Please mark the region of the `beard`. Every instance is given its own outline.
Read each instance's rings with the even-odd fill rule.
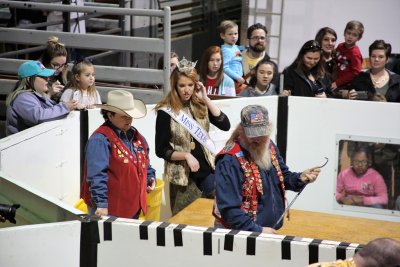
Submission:
[[[259,43],[253,46],[249,46],[250,50],[253,50],[255,52],[260,53],[265,51],[266,46],[262,44]]]
[[[272,166],[269,145],[269,138],[267,142],[259,143],[255,142],[251,142],[248,138],[244,136],[244,138],[241,138],[241,143],[243,147],[247,149],[252,159],[257,166],[263,170],[268,171],[271,167]]]

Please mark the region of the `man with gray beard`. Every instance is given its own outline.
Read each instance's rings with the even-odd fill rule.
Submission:
[[[305,170],[301,173],[291,172],[284,162],[276,146],[270,139],[272,125],[269,120],[267,108],[259,105],[250,105],[243,108],[241,112],[241,122],[235,129],[223,150],[216,157],[215,179],[216,185],[216,202],[213,213],[216,219],[216,225],[231,229],[253,231],[267,233],[275,233],[283,224],[283,220],[273,230],[273,226],[279,219],[285,209],[285,190],[299,191],[307,184],[315,181],[319,174],[321,168],[317,167]]]
[[[267,38],[268,31],[266,27],[260,23],[256,23],[248,28],[247,33],[247,37],[249,45],[247,49],[243,51],[242,56],[242,64],[244,76],[243,78],[248,82],[250,81],[251,75],[255,75],[253,70],[258,63],[263,60],[267,60],[271,61],[270,56],[266,52],[266,46],[268,42],[268,36]],[[279,94],[280,76],[277,64],[274,62],[274,75],[271,83],[275,85],[275,89],[277,94]]]

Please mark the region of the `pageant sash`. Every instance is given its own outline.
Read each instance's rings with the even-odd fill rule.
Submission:
[[[187,114],[181,110],[180,111],[178,115],[171,110],[171,108],[168,108],[164,107],[159,109],[162,110],[168,114],[177,122],[181,125],[202,145],[206,148],[214,155],[218,152],[213,141],[211,139],[207,131],[204,130],[200,124],[199,124]]]

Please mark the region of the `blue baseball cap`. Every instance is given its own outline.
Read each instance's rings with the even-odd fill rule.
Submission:
[[[43,64],[41,62],[37,61],[28,61],[22,64],[21,64],[18,70],[18,75],[20,79],[33,76],[42,76],[46,77],[51,76],[55,73],[55,70],[45,68]]]

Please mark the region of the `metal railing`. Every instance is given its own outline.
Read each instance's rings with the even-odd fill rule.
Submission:
[[[115,52],[123,52],[128,53],[141,52],[163,54],[164,66],[163,70],[144,68],[126,67],[95,65],[96,72],[96,76],[103,81],[109,81],[123,83],[162,84],[165,95],[170,89],[169,84],[171,40],[171,9],[167,6],[161,10],[155,10],[124,8],[116,7],[81,6],[30,2],[6,1],[0,0],[0,8],[11,8],[50,11],[58,11],[66,13],[73,12],[85,13],[84,17],[93,17],[99,15],[107,15],[131,17],[134,16],[157,17],[162,19],[163,38],[153,37],[141,37],[123,36],[92,33],[85,34],[53,31],[44,31],[33,29],[8,28],[0,27],[0,42],[11,44],[22,44],[43,46],[49,36],[57,36],[69,48],[85,49],[96,51],[100,51],[100,57]],[[0,73],[9,74],[16,74],[18,67],[22,61],[18,59],[0,58]]]

